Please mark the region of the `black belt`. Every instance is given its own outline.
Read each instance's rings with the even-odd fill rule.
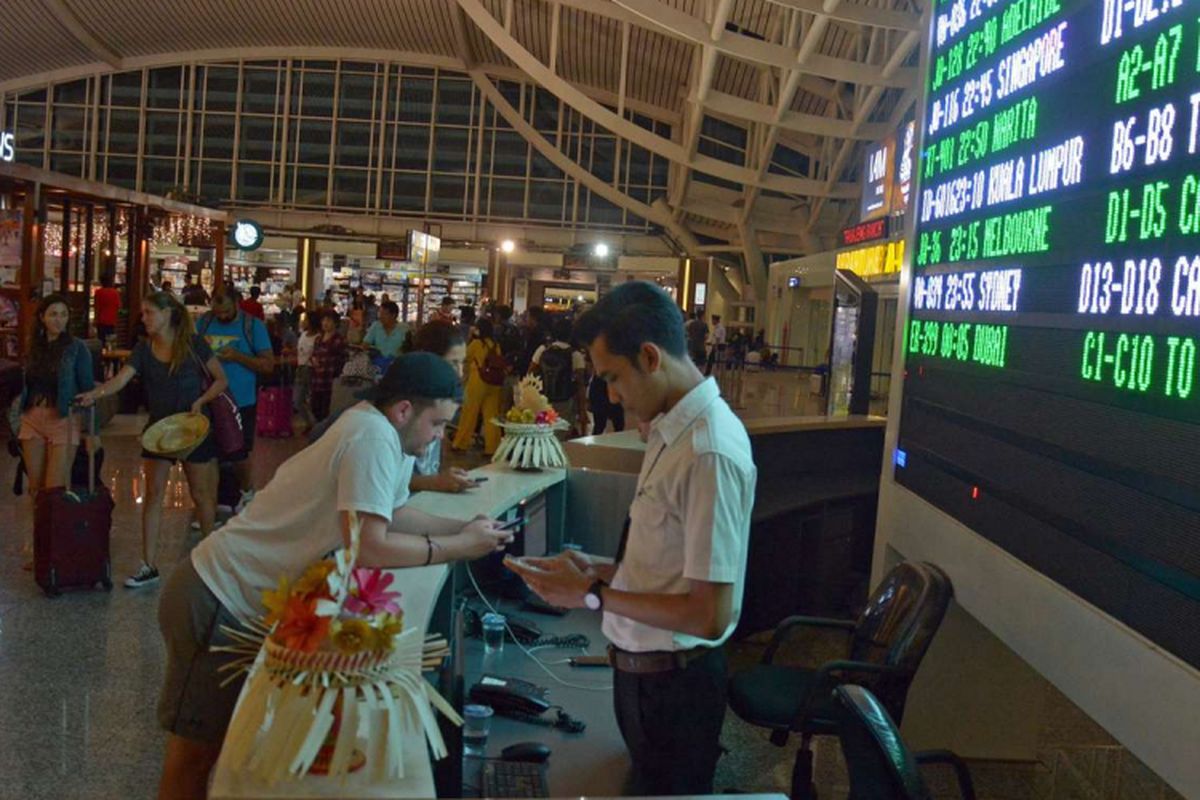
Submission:
[[[656,651],[636,652],[626,651],[609,644],[607,649],[610,666],[619,671],[638,674],[651,674],[685,669],[693,662],[711,652],[713,648],[700,646],[678,651]]]

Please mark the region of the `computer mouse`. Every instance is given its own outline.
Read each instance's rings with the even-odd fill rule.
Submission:
[[[507,761],[529,762],[540,763],[545,762],[551,754],[551,748],[544,743],[531,741],[517,743],[504,748],[501,752],[501,759]]]

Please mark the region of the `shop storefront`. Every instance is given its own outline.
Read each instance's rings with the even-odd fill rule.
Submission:
[[[176,290],[175,279],[185,275],[179,264],[193,252],[197,262],[207,264],[209,280],[218,281],[223,267],[226,213],[166,198],[90,182],[20,164],[0,161],[0,357],[18,358],[33,320],[36,298],[53,291],[65,295],[72,308],[73,333],[85,337],[90,335],[94,319],[91,299],[95,288],[109,277],[122,294],[122,314],[115,334],[119,343],[128,341],[131,308],[137,308],[145,294],[165,277]]]

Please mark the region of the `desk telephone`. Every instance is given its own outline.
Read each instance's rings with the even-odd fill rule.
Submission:
[[[552,707],[547,698],[547,689],[532,683],[518,679],[485,674],[470,690],[469,694],[471,702],[479,704],[489,705],[499,714],[507,716],[522,715],[540,715]]]

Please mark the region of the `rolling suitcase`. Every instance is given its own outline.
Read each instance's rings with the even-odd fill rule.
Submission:
[[[259,436],[284,438],[292,436],[292,394],[290,386],[271,386],[258,389],[256,432]]]
[[[89,458],[87,491],[58,487],[40,492],[36,498],[34,524],[34,578],[47,596],[56,597],[64,588],[102,585],[106,591],[112,588],[110,553],[110,536],[114,503],[108,488],[101,483],[97,486],[95,458]],[[94,432],[95,410],[93,405],[90,416],[90,427]]]

